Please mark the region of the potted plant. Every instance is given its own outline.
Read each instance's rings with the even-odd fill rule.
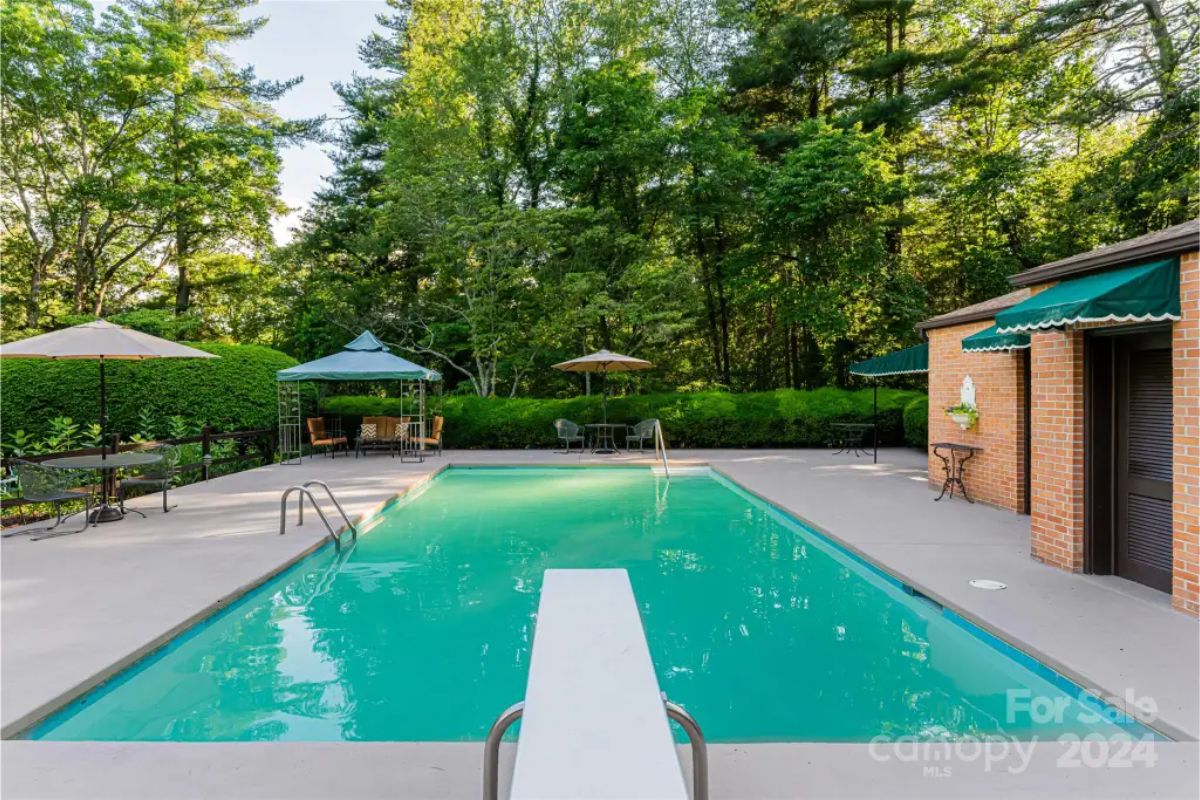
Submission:
[[[975,406],[969,404],[961,401],[959,404],[946,409],[947,415],[965,431],[974,426],[978,420],[978,412]]]

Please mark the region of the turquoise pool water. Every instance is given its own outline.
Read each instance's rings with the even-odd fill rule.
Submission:
[[[478,740],[500,711],[523,696],[542,572],[548,568],[624,567],[630,571],[662,689],[696,715],[710,741],[867,741],[876,735],[942,737],[1005,735],[1026,738],[1123,730],[1074,698],[1071,686],[1028,658],[1013,657],[772,507],[710,475],[678,476],[669,482],[643,469],[513,469],[449,469],[417,495],[388,509],[346,555],[320,551],[44,723],[32,736],[60,740]],[[1027,713],[1008,714],[1009,690],[1024,698],[1067,698],[1061,719],[1036,724]]]

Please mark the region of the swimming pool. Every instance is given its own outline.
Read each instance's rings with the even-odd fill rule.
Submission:
[[[669,481],[643,468],[452,468],[375,518],[355,547],[342,554],[322,549],[43,723],[29,735],[40,739],[209,741],[318,740],[456,741],[482,739],[498,712],[523,696],[541,578],[546,568],[624,567],[629,571],[662,689],[699,719],[709,741],[867,741],[878,735],[953,738],[996,735],[1051,738],[1063,733],[1150,733],[1130,722],[1112,723],[1062,678],[919,597],[778,510],[712,474],[680,475]],[[1047,722],[1013,709],[1012,697],[1058,700],[1066,712]]]

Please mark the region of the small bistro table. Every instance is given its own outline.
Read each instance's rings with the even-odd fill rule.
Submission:
[[[834,423],[830,426],[840,434],[839,449],[833,454],[836,455],[845,452],[852,452],[856,457],[865,452],[863,442],[866,433],[874,429],[874,423]]]
[[[592,441],[591,452],[598,454],[611,454],[619,452],[615,440],[615,435],[617,430],[629,427],[622,423],[589,423],[584,427],[592,432]]]
[[[135,452],[109,454],[105,456],[97,455],[76,456],[48,459],[40,463],[46,466],[59,469],[86,470],[101,472],[101,504],[92,514],[90,521],[94,523],[103,523],[121,520],[125,516],[119,508],[109,503],[109,493],[116,470],[136,466],[142,466],[159,462],[163,457],[157,453]]]
[[[955,485],[959,488],[964,499],[969,503],[973,503],[968,494],[963,478],[965,463],[984,449],[976,446],[949,442],[937,442],[932,445],[934,455],[942,461],[945,478],[943,483],[941,492],[934,502],[939,501],[948,492],[953,499]]]

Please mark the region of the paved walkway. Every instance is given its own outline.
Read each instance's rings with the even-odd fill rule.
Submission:
[[[445,464],[569,464],[579,459],[537,451],[459,451],[415,465],[382,456],[306,460],[302,466],[270,466],[174,491],[179,507],[164,517],[152,497],[136,501],[149,515],[41,543],[9,538],[2,544],[2,715],[3,735],[10,736],[64,701],[79,695],[232,597],[321,545],[324,533],[316,519],[278,536],[279,493],[300,479],[326,478],[353,516],[367,512]],[[1038,564],[1028,557],[1028,518],[959,500],[934,504],[925,482],[925,460],[918,451],[882,451],[880,464],[821,451],[693,451],[673,453],[672,464],[709,463],[746,487],[802,517],[939,601],[973,618],[1101,694],[1152,696],[1160,708],[1160,727],[1179,737],[1200,738],[1200,708],[1195,673],[1200,644],[1197,621],[1171,609],[1166,596],[1120,579],[1072,575]],[[193,759],[224,745],[8,742],[3,745],[4,797],[131,797],[129,775],[151,759],[161,766],[144,774],[169,782],[194,773]],[[264,745],[282,758],[302,759],[307,751],[339,754],[333,761],[370,759],[373,752],[392,765],[397,796],[457,796],[467,773],[478,779],[479,745],[302,745]],[[788,796],[802,776],[819,797],[832,775],[812,760],[822,745],[723,746],[714,762],[715,796]],[[227,762],[247,769],[213,767],[191,796],[279,796],[292,781],[265,756],[252,768],[235,749]],[[1162,796],[1196,796],[1196,785],[1179,782],[1182,775],[1196,776],[1196,746],[1164,746],[1164,767],[1145,776]],[[1129,783],[1097,779],[1093,771],[1071,784],[1080,796],[1128,796]],[[715,775],[723,760],[744,775],[766,768],[762,781],[744,795]],[[858,751],[837,751],[851,774],[855,764],[868,766],[865,775],[890,780],[898,766],[883,767],[866,758],[861,745]],[[370,797],[368,778],[387,766],[361,771],[364,792],[350,791],[344,770],[315,771],[335,777],[319,790]],[[917,781],[920,792],[960,797],[969,788],[962,782]],[[1066,797],[1060,773],[1045,769],[1047,778],[1023,789]],[[978,576],[1004,581],[1010,588],[996,593],[969,588],[967,581]],[[146,796],[183,796],[150,779],[139,785]],[[1036,763],[1055,761],[1042,747]],[[441,756],[453,759],[458,768],[447,770]],[[625,457],[584,462],[638,461]]]

